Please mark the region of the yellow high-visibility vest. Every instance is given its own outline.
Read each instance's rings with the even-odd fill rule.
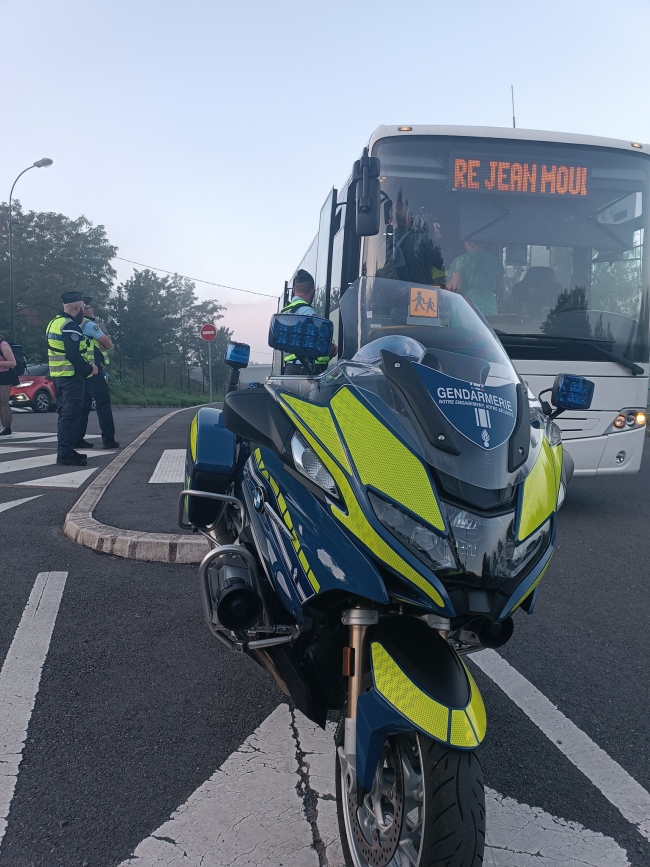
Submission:
[[[75,375],[74,367],[65,354],[65,346],[62,334],[62,327],[73,318],[65,314],[59,314],[47,325],[46,334],[48,349],[48,361],[51,378],[64,377],[71,377]],[[85,336],[81,336],[79,342],[81,356],[86,358],[87,342]]]

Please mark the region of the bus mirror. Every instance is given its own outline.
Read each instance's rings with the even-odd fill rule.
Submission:
[[[588,379],[579,376],[566,374],[559,374],[556,378],[552,389],[551,402],[558,410],[586,410],[590,408],[592,402],[595,384]]]
[[[308,315],[282,314],[274,314],[271,319],[268,343],[271,348],[295,355],[297,358],[312,359],[329,356],[333,335],[333,324],[330,320]]]
[[[368,149],[364,148],[362,158],[354,163],[352,180],[356,183],[355,203],[356,223],[356,233],[360,236],[378,235],[380,226],[380,183],[379,178],[381,169],[379,158],[368,156]]]

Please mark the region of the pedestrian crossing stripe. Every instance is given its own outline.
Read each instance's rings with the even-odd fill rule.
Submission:
[[[174,483],[183,483],[185,480],[185,449],[166,449],[163,453],[159,460],[149,481],[149,484]]]
[[[99,467],[93,467],[88,469],[84,469],[77,471],[55,475],[17,483],[19,486],[36,487],[45,487],[71,489],[76,489],[82,485],[89,477],[99,469]]]

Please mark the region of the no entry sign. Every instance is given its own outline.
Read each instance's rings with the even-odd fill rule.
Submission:
[[[212,324],[203,324],[200,329],[200,336],[203,340],[208,341],[213,341],[216,337],[217,332],[216,327]]]

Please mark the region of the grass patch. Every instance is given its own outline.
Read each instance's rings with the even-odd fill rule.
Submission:
[[[209,402],[209,395],[202,392],[190,393],[167,387],[149,387],[110,381],[111,402],[113,406],[172,407],[186,407]],[[220,400],[222,396],[215,396],[214,400]]]

